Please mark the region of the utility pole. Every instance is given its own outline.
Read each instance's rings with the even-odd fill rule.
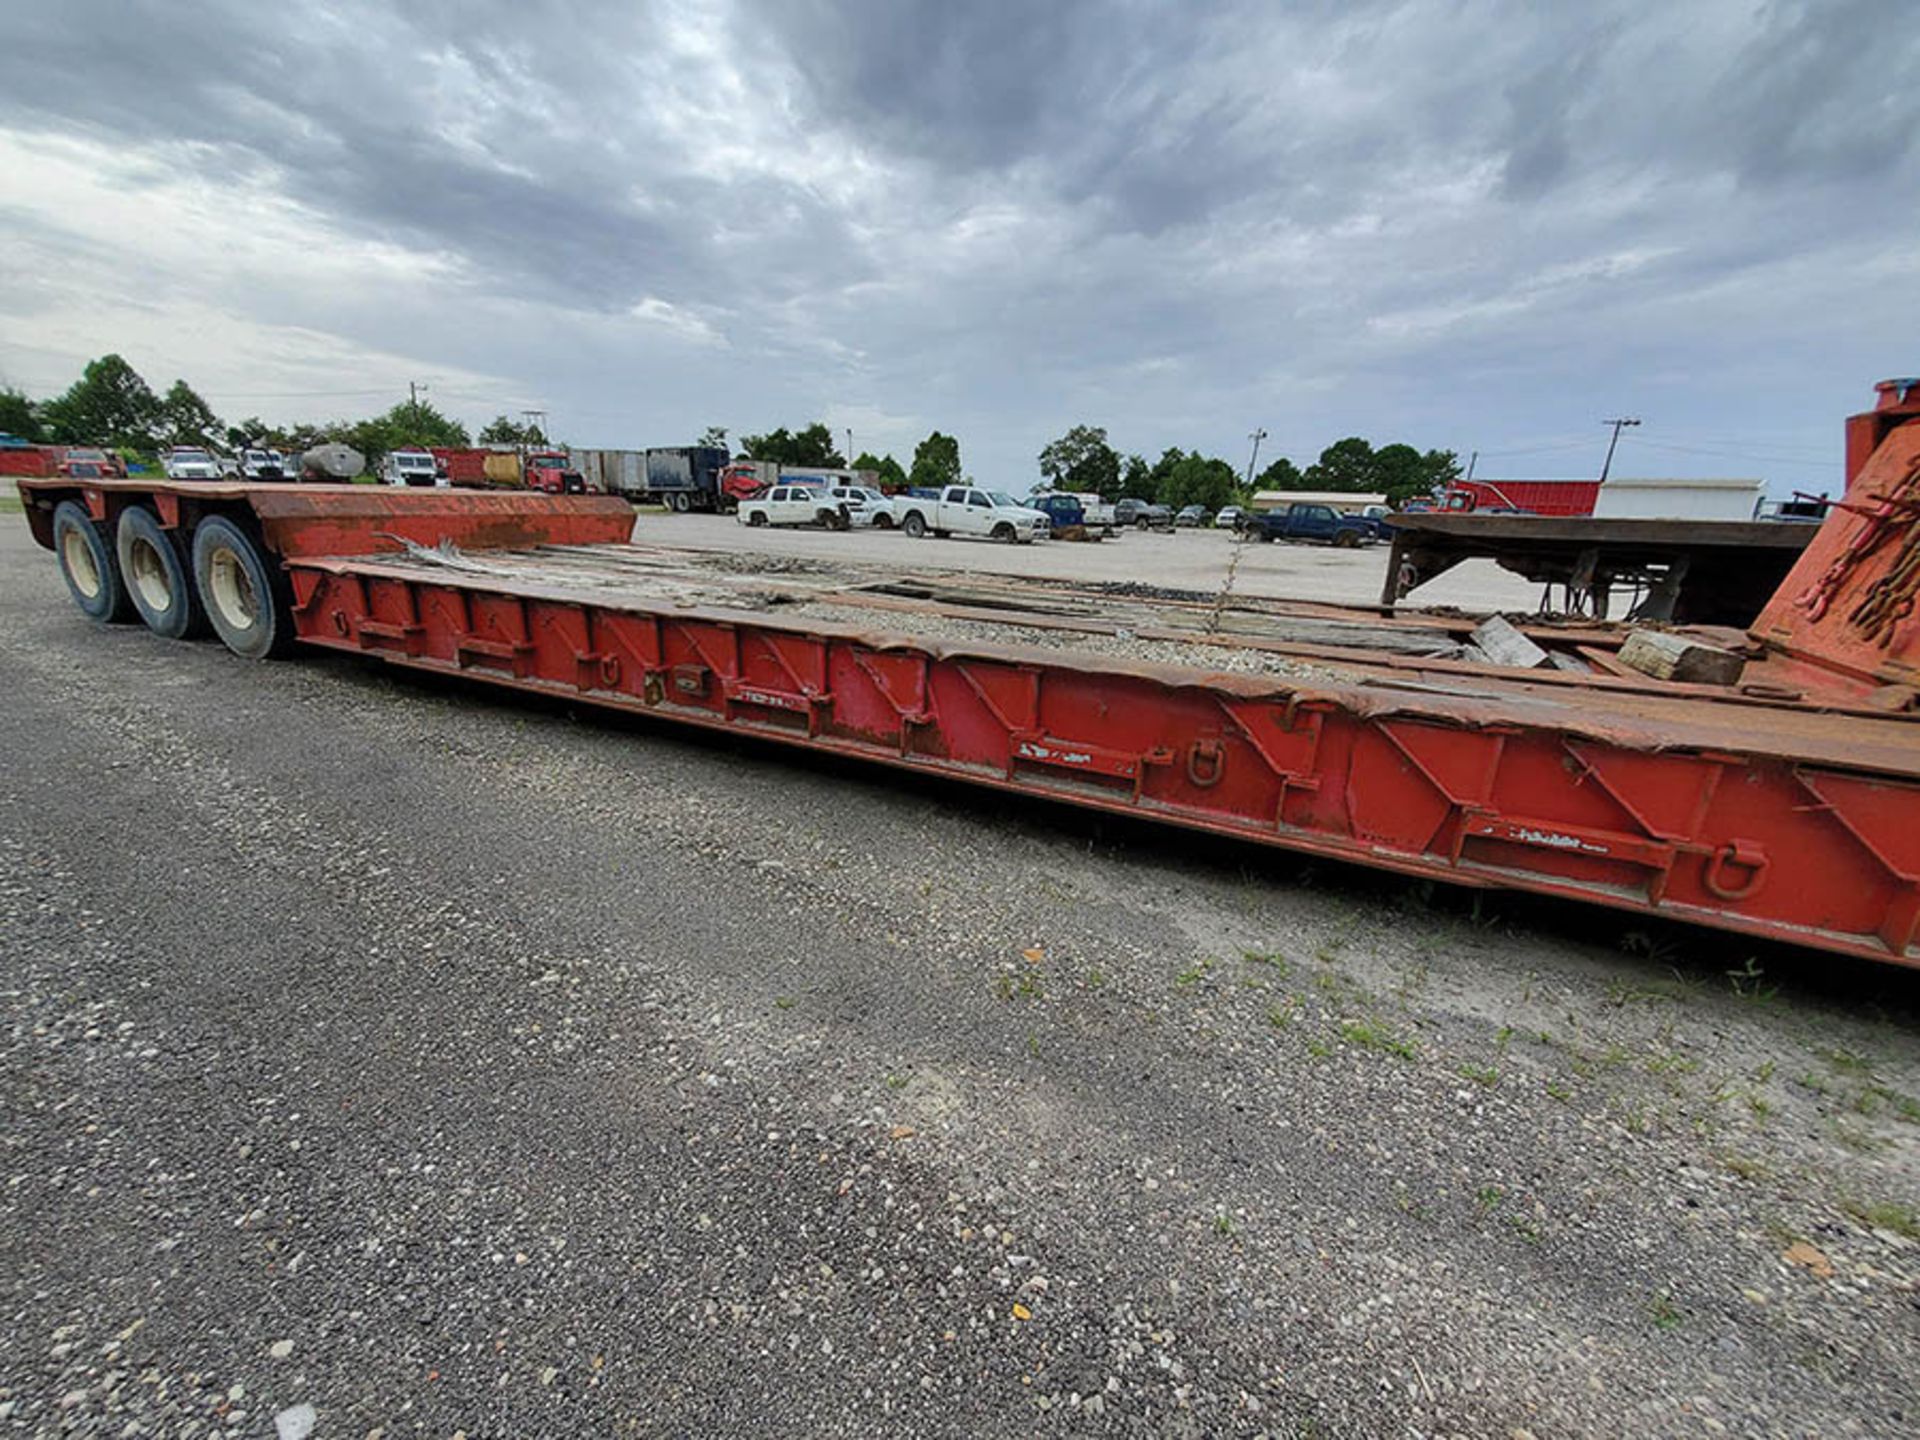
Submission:
[[[409,380],[409,387],[410,396],[409,403],[410,409],[417,410],[419,403],[418,397],[420,393],[429,391],[429,386],[424,382],[418,382]]]
[[[1268,433],[1264,428],[1258,428],[1249,435],[1251,443],[1251,450],[1246,479],[1246,487],[1251,492],[1259,447],[1262,440],[1267,437]]]
[[[526,421],[529,433],[537,427],[541,437],[541,444],[552,444],[551,439],[547,432],[546,419],[547,412],[543,409],[523,409],[521,413]]]
[[[845,459],[847,467],[851,469],[854,463],[855,453],[853,446],[853,433],[850,427],[847,427],[845,432],[846,436],[846,450]]]
[[[1600,484],[1606,483],[1621,430],[1628,427],[1638,427],[1641,423],[1640,419],[1631,417],[1621,417],[1601,422],[1612,426],[1612,433],[1600,477]]]
[[[1469,465],[1464,478],[1468,483],[1472,480],[1477,464],[1477,456],[1478,454],[1477,449],[1471,452]]]

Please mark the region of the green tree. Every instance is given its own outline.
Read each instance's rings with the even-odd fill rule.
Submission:
[[[1234,502],[1239,496],[1238,474],[1230,463],[1215,457],[1206,457],[1195,453],[1183,456],[1169,468],[1165,481],[1156,493],[1158,501],[1177,509],[1193,504],[1202,504],[1212,511]]]
[[[174,445],[212,446],[225,429],[207,402],[183,379],[177,379],[159,401],[158,420],[158,436],[164,444]]]
[[[1095,492],[1110,501],[1121,494],[1122,476],[1121,456],[1108,442],[1107,432],[1103,427],[1077,425],[1050,443],[1039,453],[1038,462],[1041,473],[1056,489],[1080,493]]]
[[[728,431],[725,427],[709,425],[703,434],[695,443],[700,446],[707,447],[728,448]]]
[[[9,387],[0,390],[0,432],[30,443],[38,443],[43,438],[39,406],[21,391]]]
[[[523,425],[502,412],[479,431],[476,438],[481,445],[519,445],[527,442],[528,429],[537,427]]]
[[[137,371],[119,354],[108,354],[87,364],[82,376],[62,395],[48,402],[41,413],[55,443],[101,445],[143,451],[152,449],[160,416],[160,401]]]
[[[380,419],[391,430],[392,442],[387,449],[403,445],[422,446],[464,447],[470,444],[469,434],[464,425],[446,416],[429,402],[411,400],[396,405]]]
[[[859,471],[873,471],[878,477],[878,482],[883,489],[890,491],[906,487],[908,482],[907,471],[890,455],[878,458],[870,452],[862,452],[850,468]]]
[[[962,482],[962,471],[958,439],[934,430],[916,448],[908,478],[911,487],[937,488]]]
[[[1307,488],[1312,490],[1351,493],[1379,492],[1383,487],[1377,456],[1369,442],[1359,437],[1347,437],[1336,442],[1322,451],[1318,461],[1306,471]]]
[[[1304,473],[1287,457],[1278,457],[1259,473],[1254,482],[1255,491],[1295,491],[1309,488]]]
[[[1187,453],[1177,447],[1169,447],[1148,470],[1144,480],[1144,488],[1139,497],[1164,503],[1170,503],[1165,497],[1172,493],[1174,473],[1178,466],[1188,458]]]
[[[1156,484],[1152,468],[1140,455],[1128,455],[1122,466],[1117,498],[1152,499]]]
[[[756,460],[777,462],[783,465],[823,468],[845,468],[845,461],[835,445],[831,431],[824,422],[815,422],[796,433],[790,432],[784,427],[759,435],[741,436],[742,453]]]

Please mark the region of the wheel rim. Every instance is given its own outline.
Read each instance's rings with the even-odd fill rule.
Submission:
[[[166,612],[173,604],[173,589],[170,576],[163,558],[154,544],[145,537],[135,537],[128,549],[127,578],[143,603],[154,613]]]
[[[61,552],[64,565],[76,588],[89,600],[97,598],[101,593],[103,586],[101,573],[91,548],[77,527],[69,526],[63,535]]]
[[[208,564],[209,598],[225,623],[236,630],[250,630],[258,621],[259,610],[252,581],[239,555],[230,547],[220,546],[211,553]]]

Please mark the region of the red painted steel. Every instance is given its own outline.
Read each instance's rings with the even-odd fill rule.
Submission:
[[[291,563],[298,633],[314,643],[420,668],[716,727],[1460,883],[1541,891],[1907,964],[1920,964],[1920,826],[1920,761],[1905,721],[1800,713],[1784,735],[1739,710],[1676,698],[1565,696],[1548,686],[1462,694],[1356,678],[1312,683],[1066,656],[1057,651],[965,647],[628,597],[613,605],[556,584],[412,569],[361,559],[312,559]]]
[[[1492,507],[1506,507],[1541,516],[1587,516],[1593,514],[1600,488],[1599,480],[1462,480],[1450,482],[1443,505],[1446,510],[1483,510]]]

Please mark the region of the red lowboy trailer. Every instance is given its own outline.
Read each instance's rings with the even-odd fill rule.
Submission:
[[[80,608],[104,622],[140,615],[160,634],[190,634],[206,621],[242,656],[278,654],[300,643],[844,755],[1466,885],[1542,892],[1901,964],[1920,964],[1920,678],[1920,393],[1894,386],[1848,433],[1858,453],[1849,492],[1751,632],[1753,656],[1737,686],[1682,685],[1616,673],[1516,670],[1368,645],[1369,627],[1458,622],[1300,604],[1295,629],[1220,637],[1167,603],[1165,641],[1149,660],[994,640],[993,635],[1121,633],[1099,619],[947,605],[866,589],[839,597],[838,619],[809,618],[806,604],[731,606],[712,584],[662,585],[674,553],[629,543],[634,513],[617,497],[121,480],[22,482],[34,536],[56,552]],[[971,626],[964,641],[929,636],[914,608]],[[1225,667],[1223,649],[1259,652],[1265,668]]]

